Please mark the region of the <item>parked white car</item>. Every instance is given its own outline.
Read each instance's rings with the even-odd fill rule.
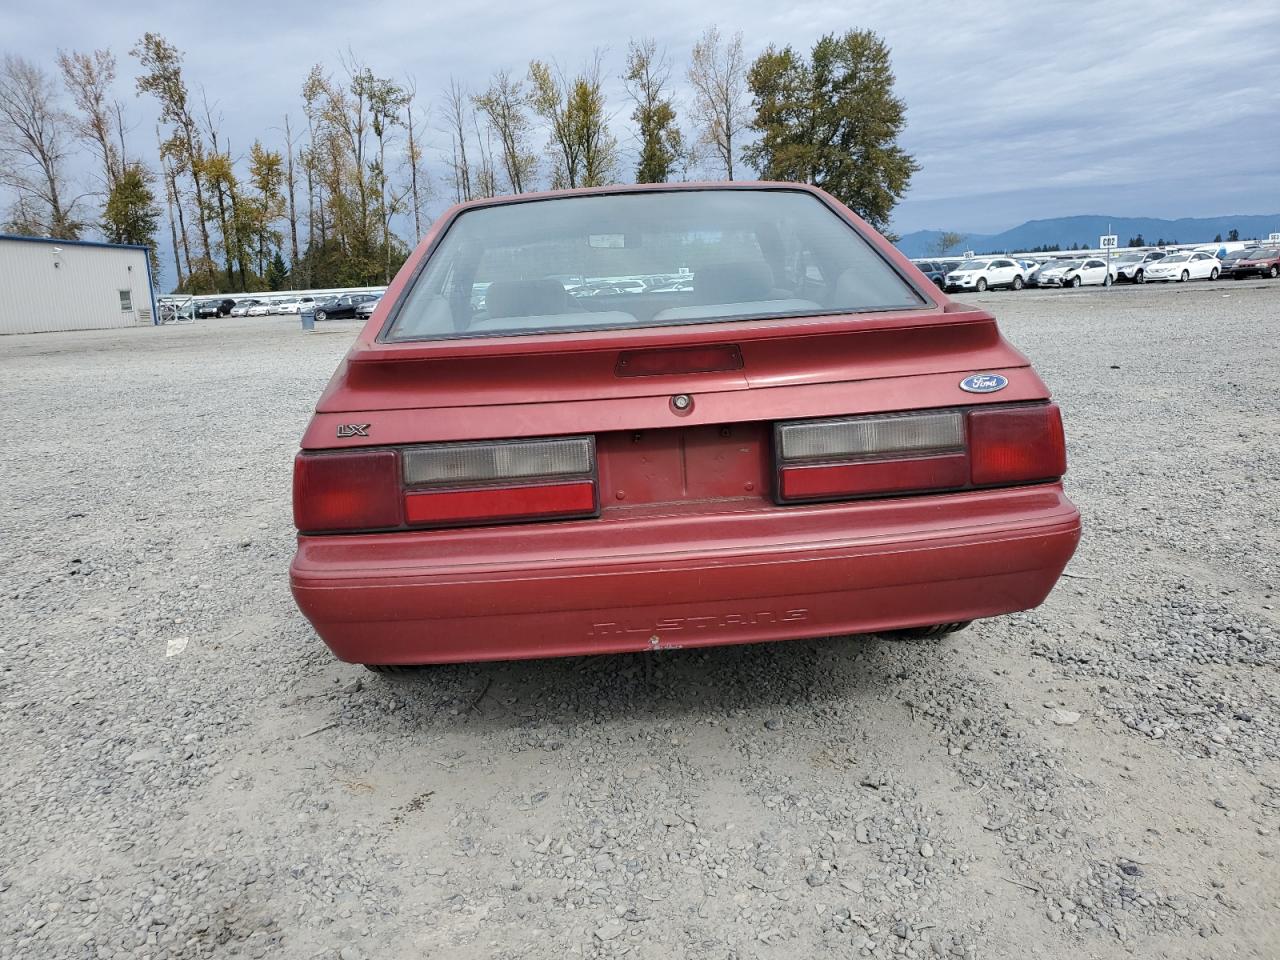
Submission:
[[[1067,272],[1079,266],[1082,261],[1077,258],[1068,258],[1050,260],[1039,268],[1031,277],[1033,284],[1038,287],[1049,287],[1062,286],[1064,277]]]
[[[967,260],[946,276],[946,287],[947,291],[958,290],[969,290],[984,291],[990,288],[1005,287],[1020,291],[1024,285],[1024,269],[1012,259],[1003,258],[981,259]]]
[[[1166,282],[1171,281],[1184,282],[1189,280],[1202,279],[1216,280],[1220,272],[1221,264],[1217,257],[1209,253],[1201,252],[1181,252],[1172,254],[1146,267],[1144,277],[1146,282]]]
[[[1089,285],[1110,286],[1113,281],[1113,274],[1104,259],[1096,258],[1088,258],[1067,269],[1063,274],[1061,280],[1062,285],[1068,287],[1077,287]]]
[[[1116,282],[1127,282],[1140,283],[1144,282],[1146,269],[1153,263],[1163,259],[1167,256],[1167,252],[1160,250],[1154,250],[1145,252],[1134,252],[1121,254],[1113,264]]]
[[[260,302],[250,306],[247,312],[247,316],[268,316],[272,311],[272,305],[268,303],[264,303]]]
[[[314,303],[314,298],[308,296],[284,300],[275,305],[275,312],[282,314],[298,315],[304,310],[310,308]]]
[[[261,302],[255,299],[242,299],[237,301],[230,311],[230,315],[239,317],[248,315],[249,310],[254,306]]]

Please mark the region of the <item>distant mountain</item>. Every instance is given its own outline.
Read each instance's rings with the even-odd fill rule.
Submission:
[[[1107,233],[1108,225],[1118,237],[1121,246],[1127,245],[1129,239],[1140,235],[1150,245],[1161,239],[1167,242],[1193,243],[1212,242],[1218,234],[1225,239],[1234,228],[1242,239],[1265,238],[1270,232],[1280,232],[1280,214],[1175,219],[1106,217],[1089,215],[1029,221],[998,234],[966,234],[964,242],[945,252],[954,255],[970,250],[981,253],[1026,251],[1047,245],[1059,248],[1069,248],[1074,244],[1092,248],[1097,246],[1099,237]],[[943,232],[926,230],[906,234],[896,244],[908,257],[917,258],[938,255],[934,246]]]

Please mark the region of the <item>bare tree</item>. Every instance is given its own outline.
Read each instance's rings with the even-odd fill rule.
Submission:
[[[455,202],[463,202],[472,199],[473,193],[472,174],[467,155],[468,125],[474,125],[471,99],[464,88],[451,76],[449,85],[443,92],[444,116],[451,143],[452,154],[450,180],[454,187]]]
[[[367,95],[369,104],[371,127],[377,142],[377,156],[370,165],[378,193],[377,199],[383,249],[384,283],[391,283],[391,229],[392,209],[400,200],[393,202],[395,192],[390,189],[390,179],[386,163],[386,148],[391,136],[392,127],[404,124],[399,113],[408,100],[408,93],[393,81],[375,77],[368,72],[367,85]]]
[[[195,214],[200,233],[205,271],[213,272],[212,249],[208,227],[204,193],[203,160],[204,149],[197,122],[188,104],[188,91],[182,73],[182,53],[161,36],[147,32],[131,52],[146,71],[136,79],[138,94],[149,93],[155,97],[161,109],[161,120],[174,125],[174,133],[169,142],[181,150],[183,157],[182,170],[191,177],[195,195]]]
[[[474,197],[485,198],[497,195],[499,191],[496,168],[493,160],[492,127],[487,127],[481,132],[477,116],[473,112],[472,119],[478,148],[479,164],[475,173],[475,188]]]
[[[6,54],[0,64],[0,182],[27,198],[24,211],[37,211],[46,232],[51,236],[74,240],[78,235],[81,225],[76,221],[75,206],[78,198],[71,197],[64,171],[71,123],[70,118],[58,107],[53,80],[37,66],[20,57]]]
[[[177,194],[176,176],[173,171],[158,125],[156,132],[160,160],[162,180],[164,184],[169,224],[171,232],[172,246],[175,263],[176,288],[181,288],[184,281],[184,272],[180,254],[178,229],[175,220],[175,206],[180,216],[181,208]],[[188,265],[190,257],[184,224],[182,234],[182,249],[186,250]]]
[[[618,163],[617,141],[610,131],[604,96],[602,78],[602,53],[597,49],[591,63],[575,81],[573,88],[573,110],[582,144],[583,175],[581,184],[588,187],[604,185],[613,181]]]
[[[936,256],[942,256],[946,254],[951,250],[963,243],[966,239],[964,235],[953,231],[944,231],[934,240],[930,247],[931,252]]]
[[[287,209],[286,213],[289,225],[291,248],[290,270],[295,269],[299,259],[296,199],[295,154],[294,138],[291,131],[290,117],[286,113],[284,127],[286,146],[285,185],[287,192]]]
[[[222,241],[228,288],[235,286],[233,259],[239,261],[241,269],[240,288],[247,289],[246,253],[240,237],[239,220],[235,213],[237,184],[232,159],[229,152],[220,152],[218,130],[224,118],[220,112],[215,119],[203,84],[200,91],[205,117],[205,124],[213,151],[202,158],[201,171],[209,185],[217,202],[217,211]]]
[[[721,163],[727,180],[733,181],[736,143],[750,119],[746,90],[747,65],[743,51],[741,30],[724,43],[717,27],[711,25],[694,46],[687,77],[694,91],[692,114],[701,140],[711,148]]]
[[[320,172],[321,153],[317,141],[321,119],[320,100],[323,90],[323,76],[318,66],[312,66],[301,90],[304,113],[307,120],[308,141],[299,154],[306,180],[307,198],[308,244],[305,262],[305,283],[307,287],[312,286],[314,261],[319,249],[318,242],[324,241],[324,202]]]
[[[35,207],[32,197],[19,193],[10,205],[4,220],[0,225],[0,231],[21,236],[41,237],[45,235],[44,219]]]
[[[349,78],[349,88],[345,90],[329,82],[326,87],[328,96],[325,112],[326,121],[339,132],[351,156],[351,163],[348,172],[354,184],[358,201],[353,222],[345,226],[345,232],[364,242],[371,236],[369,185],[367,176],[368,158],[367,136],[370,128],[370,108],[369,99],[375,79],[370,69],[358,60],[352,50],[340,58]]]
[[[59,51],[57,57],[64,83],[80,113],[74,124],[77,135],[93,146],[102,165],[104,177],[104,191],[108,192],[117,184],[124,169],[123,111],[120,102],[111,96],[111,88],[116,76],[116,60],[109,50],[103,49],[91,53]]]
[[[507,71],[499,70],[493,77],[489,87],[484,94],[474,98],[475,107],[484,114],[500,143],[503,167],[512,192],[518,194],[531,187],[536,168],[536,157],[526,148],[530,122],[526,112],[526,95],[522,81],[512,79]]]
[[[414,221],[414,244],[422,237],[422,204],[426,193],[425,184],[419,184],[422,171],[422,159],[420,143],[420,133],[413,117],[413,106],[417,96],[416,80],[412,77],[408,77],[403,88],[405,96],[404,103],[406,115],[404,124],[407,132],[406,160],[409,170],[409,193]]]

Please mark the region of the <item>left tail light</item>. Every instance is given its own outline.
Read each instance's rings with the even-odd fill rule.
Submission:
[[[369,530],[396,528],[402,525],[401,486],[398,452],[387,449],[332,452],[301,452],[295,457],[293,484],[294,525],[302,532]]]
[[[587,517],[598,515],[594,441],[590,436],[536,440],[441,444],[333,452],[301,452],[295,460],[294,509],[296,527],[304,533],[368,531]]]
[[[920,493],[1023,484],[1057,479],[1066,472],[1065,444],[1059,407],[1051,403],[1001,405],[780,423],[775,426],[776,488],[779,502],[797,502]]]

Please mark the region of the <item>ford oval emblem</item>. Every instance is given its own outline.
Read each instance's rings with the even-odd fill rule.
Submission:
[[[1009,381],[1006,377],[996,374],[980,374],[969,376],[960,382],[960,388],[966,392],[983,394],[996,392],[1006,387]]]

